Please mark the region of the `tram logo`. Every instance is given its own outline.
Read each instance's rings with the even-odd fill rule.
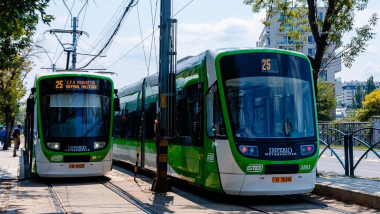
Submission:
[[[296,156],[297,154],[297,153],[292,151],[294,150],[290,147],[286,148],[269,148],[268,152],[265,153],[265,156]]]
[[[208,153],[207,156],[207,162],[214,162],[214,154],[212,153]]]
[[[57,161],[58,162],[63,160],[63,156],[61,155],[55,155],[51,156],[51,161]]]
[[[246,171],[249,172],[262,172],[263,168],[263,165],[261,164],[251,164],[247,166]]]
[[[83,145],[85,146],[68,146],[66,150],[64,151],[67,152],[86,152],[91,150],[87,149],[87,146]]]

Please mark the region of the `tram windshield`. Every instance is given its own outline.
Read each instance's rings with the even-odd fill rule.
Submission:
[[[314,105],[312,97],[312,82],[311,78],[310,67],[307,60],[295,56],[275,53],[243,53],[245,54],[229,55],[225,56],[220,59],[220,66],[226,99],[230,117],[232,130],[236,138],[298,138],[311,137],[315,136],[315,132]]]
[[[56,90],[46,93],[41,96],[41,118],[44,137],[51,138],[76,138],[99,137],[109,137],[110,123],[111,92],[107,96],[104,91],[100,92],[98,91],[104,87],[99,87],[99,83],[97,83],[96,90],[64,90],[60,91]],[[50,84],[41,84],[41,91]]]

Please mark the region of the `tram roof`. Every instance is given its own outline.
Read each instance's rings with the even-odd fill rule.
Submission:
[[[219,55],[223,53],[243,51],[257,50],[270,51],[277,51],[285,53],[300,55],[304,55],[304,54],[297,52],[280,49],[269,48],[257,47],[253,48],[247,47],[243,48],[233,47],[230,48],[209,49],[195,56],[187,56],[177,61],[177,65],[176,74],[178,74],[190,67],[199,64],[202,60],[207,59],[206,65],[209,70],[215,70],[215,58]],[[139,81],[123,87],[119,89],[119,96],[121,97],[130,94],[134,93],[141,90],[144,79],[148,79],[151,86],[158,85],[159,79],[159,74],[155,73],[147,77],[145,77],[140,80]],[[209,84],[216,79],[216,75],[212,72],[208,74]]]

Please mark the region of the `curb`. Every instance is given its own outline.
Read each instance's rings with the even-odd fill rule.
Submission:
[[[353,203],[371,208],[380,209],[380,196],[370,194],[355,190],[349,190],[341,188],[336,186],[332,186],[324,185],[316,183],[314,190],[311,192],[314,194],[321,196],[329,197],[337,200],[340,201],[346,202]]]

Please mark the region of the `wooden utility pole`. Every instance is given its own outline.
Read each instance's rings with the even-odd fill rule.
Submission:
[[[171,19],[171,0],[161,0],[160,32],[160,52],[159,56],[160,60],[159,67],[159,117],[157,118],[159,125],[156,131],[159,132],[156,141],[157,157],[156,162],[157,170],[156,177],[153,182],[152,190],[156,192],[167,192],[170,188],[167,176],[168,147],[169,141],[174,140],[174,130],[175,94],[175,81],[176,59],[176,20]]]

